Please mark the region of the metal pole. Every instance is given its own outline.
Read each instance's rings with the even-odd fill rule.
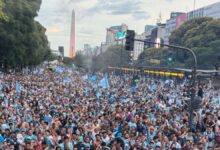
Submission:
[[[160,45],[169,47],[174,48],[185,50],[191,53],[194,59],[194,67],[192,69],[192,78],[191,89],[192,87],[191,92],[191,96],[189,108],[190,117],[189,120],[190,129],[193,129],[194,128],[193,124],[194,116],[193,117],[192,101],[194,100],[196,93],[196,88],[197,72],[197,58],[193,50],[189,48],[173,45],[165,44],[164,44],[160,44]],[[135,41],[140,41],[153,44],[159,44],[157,43],[144,40],[135,39]]]
[[[196,4],[196,0],[194,0],[193,10],[195,10]]]
[[[192,102],[193,102],[196,95],[196,86],[197,74],[196,76],[197,72],[197,58],[195,54],[192,49],[187,48],[183,47],[182,47],[171,45],[172,47],[181,49],[189,51],[192,55],[194,59],[194,67],[192,69],[192,76],[191,91],[191,96],[190,103],[189,108],[190,106],[189,110],[190,116],[189,121],[190,129],[194,129],[194,118],[192,106]]]
[[[123,45],[123,39],[121,39],[121,43],[122,41],[121,46],[120,59],[120,76],[121,78],[123,73],[122,70],[122,66],[123,68],[122,63],[122,59]]]

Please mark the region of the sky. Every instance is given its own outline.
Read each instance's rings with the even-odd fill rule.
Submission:
[[[36,19],[38,21],[47,29],[46,33],[52,49],[57,50],[59,46],[64,46],[65,51],[65,55],[69,55],[68,54],[70,39],[71,20],[72,10],[75,9],[76,19],[76,49],[79,50],[83,49],[83,44],[89,44],[92,46],[100,46],[101,42],[105,42],[106,34],[106,28],[116,25],[120,25],[123,23],[127,24],[129,29],[133,29],[138,33],[144,33],[144,25],[155,25],[160,13],[162,14],[162,21],[164,22],[169,19],[170,13],[175,11],[182,12],[187,12],[193,10],[194,0],[42,0],[41,8]],[[216,2],[220,2],[220,0],[196,0],[196,9]]]

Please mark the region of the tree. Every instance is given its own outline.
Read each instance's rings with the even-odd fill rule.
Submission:
[[[147,48],[149,49],[145,49],[139,56],[137,61],[136,62],[136,67],[182,67],[182,64],[176,61],[175,55],[172,54],[172,61],[169,61],[168,59],[170,56],[170,52],[173,52],[170,49],[166,48],[158,48],[160,49],[152,48]],[[152,63],[152,60],[158,60],[161,62],[159,63]]]
[[[48,45],[48,41],[45,34],[46,30],[40,23],[34,20],[40,8],[41,0],[29,1],[31,0],[4,0],[5,7],[4,8],[4,12],[7,16],[9,18],[8,21],[0,23],[0,56],[1,64],[4,64],[5,68],[17,68],[17,67],[21,68],[27,66],[35,66],[39,64],[43,61],[47,59],[51,53],[50,54],[50,49]]]
[[[73,62],[76,67],[88,69],[87,60],[86,62],[87,58],[85,54],[84,56],[83,54],[79,52],[77,53],[76,54],[76,55],[73,61]]]
[[[63,59],[63,63],[68,66],[72,66],[74,61],[72,61],[74,60],[68,57],[64,57]]]
[[[114,67],[127,66],[131,63],[130,54],[130,53],[124,50],[121,51],[121,46],[122,45],[113,45],[115,46],[110,46],[105,52],[98,55],[99,56],[94,56],[92,60],[92,71],[103,71],[107,69],[107,68],[111,66]],[[122,51],[122,56],[121,58],[121,53]]]
[[[203,18],[196,18],[186,22],[177,30],[176,30],[171,34],[170,39],[170,43],[174,45],[179,45],[193,49],[197,56],[198,60],[198,67],[202,69],[213,69],[218,60],[218,56],[220,56],[220,20],[216,20],[211,18],[207,18],[205,17]],[[188,52],[182,51],[181,52],[180,50],[176,52],[176,57],[179,62],[182,63],[192,66],[193,65],[193,61],[192,57]]]
[[[4,11],[5,5],[3,1],[4,0],[0,0],[0,21],[5,21],[9,18],[5,15]]]

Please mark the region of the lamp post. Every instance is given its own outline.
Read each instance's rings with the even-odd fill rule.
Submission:
[[[175,48],[183,50],[190,52],[193,57],[194,61],[194,65],[192,69],[191,91],[191,97],[189,106],[189,110],[190,116],[189,121],[190,129],[193,129],[193,112],[192,103],[195,99],[196,93],[196,85],[197,75],[196,77],[197,71],[197,58],[195,54],[192,49],[180,46],[165,44],[158,43],[154,42],[147,41],[145,40],[135,39],[135,41],[139,41],[151,44],[153,44],[165,46],[172,48]]]

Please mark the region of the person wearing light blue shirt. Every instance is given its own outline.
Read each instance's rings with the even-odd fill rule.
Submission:
[[[49,123],[47,124],[51,124],[52,122],[52,116],[48,113],[50,112],[47,112],[44,117],[44,121],[47,122]]]
[[[69,139],[66,135],[64,138],[64,142],[58,145],[60,146],[62,150],[65,150],[66,147],[65,146],[69,147],[67,148],[71,150],[73,149],[73,145],[70,141],[69,143]]]
[[[4,139],[5,138],[1,135],[3,134],[0,134],[0,145],[3,143]]]

